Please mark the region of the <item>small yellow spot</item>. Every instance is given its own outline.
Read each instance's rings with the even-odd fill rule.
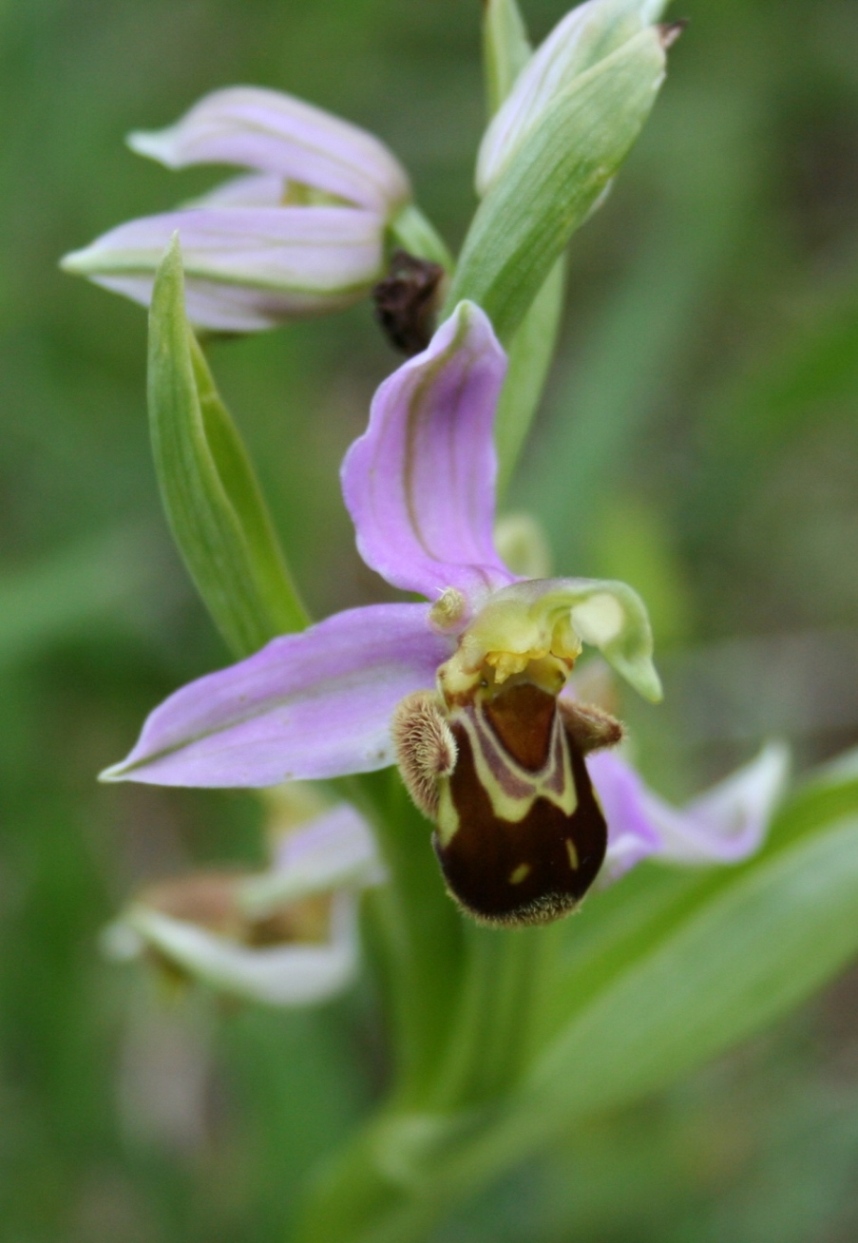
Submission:
[[[566,844],[567,852],[571,869],[574,871],[578,869],[579,865],[579,856],[575,845],[572,839],[566,838]]]
[[[509,882],[514,885],[523,882],[529,874],[531,870],[531,866],[525,862],[516,867],[510,875]]]

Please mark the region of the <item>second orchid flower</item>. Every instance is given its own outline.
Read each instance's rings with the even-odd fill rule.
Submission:
[[[240,332],[269,328],[285,320],[340,309],[366,296],[384,268],[386,228],[411,200],[409,177],[391,152],[370,133],[292,96],[261,88],[232,87],[205,96],[176,125],[158,132],[133,133],[128,140],[132,149],[175,169],[201,163],[232,164],[248,171],[180,210],[130,221],[103,235],[88,247],[65,256],[63,267],[144,304],[149,302],[157,266],[172,234],[179,230],[186,270],[188,316],[197,327]]]

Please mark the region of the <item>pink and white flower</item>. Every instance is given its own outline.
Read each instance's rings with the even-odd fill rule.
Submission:
[[[234,86],[206,96],[172,127],[155,133],[133,133],[128,140],[133,150],[175,169],[201,163],[233,164],[247,171],[186,208],[125,223],[63,259],[62,266],[145,305],[150,301],[155,272],[173,232],[179,231],[187,279],[187,308],[190,321],[203,328],[240,332],[268,328],[283,321],[343,308],[367,295],[384,270],[384,233],[391,219],[411,201],[408,176],[390,151],[373,135],[301,100],[272,90]]]

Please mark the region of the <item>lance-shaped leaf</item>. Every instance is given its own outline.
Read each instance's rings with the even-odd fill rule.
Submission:
[[[293,587],[246,450],[217,392],[204,357],[189,328],[184,311],[182,262],[178,240],[174,238],[157,273],[150,317],[148,394],[153,450],[163,500],[173,534],[188,569],[209,612],[232,650],[238,655],[250,654],[278,634],[304,627],[307,617]]]
[[[660,935],[655,919],[621,969],[617,970],[543,1055],[533,1072],[531,1088],[546,1104],[550,1098],[556,1120],[615,1106],[671,1080],[793,1006],[850,959],[858,948],[858,802],[850,813],[822,821],[787,847],[766,852],[734,874],[716,873],[711,891],[687,907],[666,935]],[[587,1056],[587,1076],[569,1074]]]
[[[502,340],[509,341],[576,228],[581,224],[630,149],[650,111],[664,77],[665,57],[662,33],[657,27],[648,27],[558,93],[528,134],[527,142],[517,148],[484,199],[469,230],[446,305],[448,313],[462,299],[474,300],[487,312]]]

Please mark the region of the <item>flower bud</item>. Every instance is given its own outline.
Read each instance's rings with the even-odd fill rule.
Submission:
[[[476,181],[478,193],[483,196],[495,181],[514,153],[540,123],[560,95],[572,87],[576,79],[644,29],[646,22],[639,0],[589,0],[570,11],[558,24],[520,72],[511,91],[486,131],[478,155]]]

